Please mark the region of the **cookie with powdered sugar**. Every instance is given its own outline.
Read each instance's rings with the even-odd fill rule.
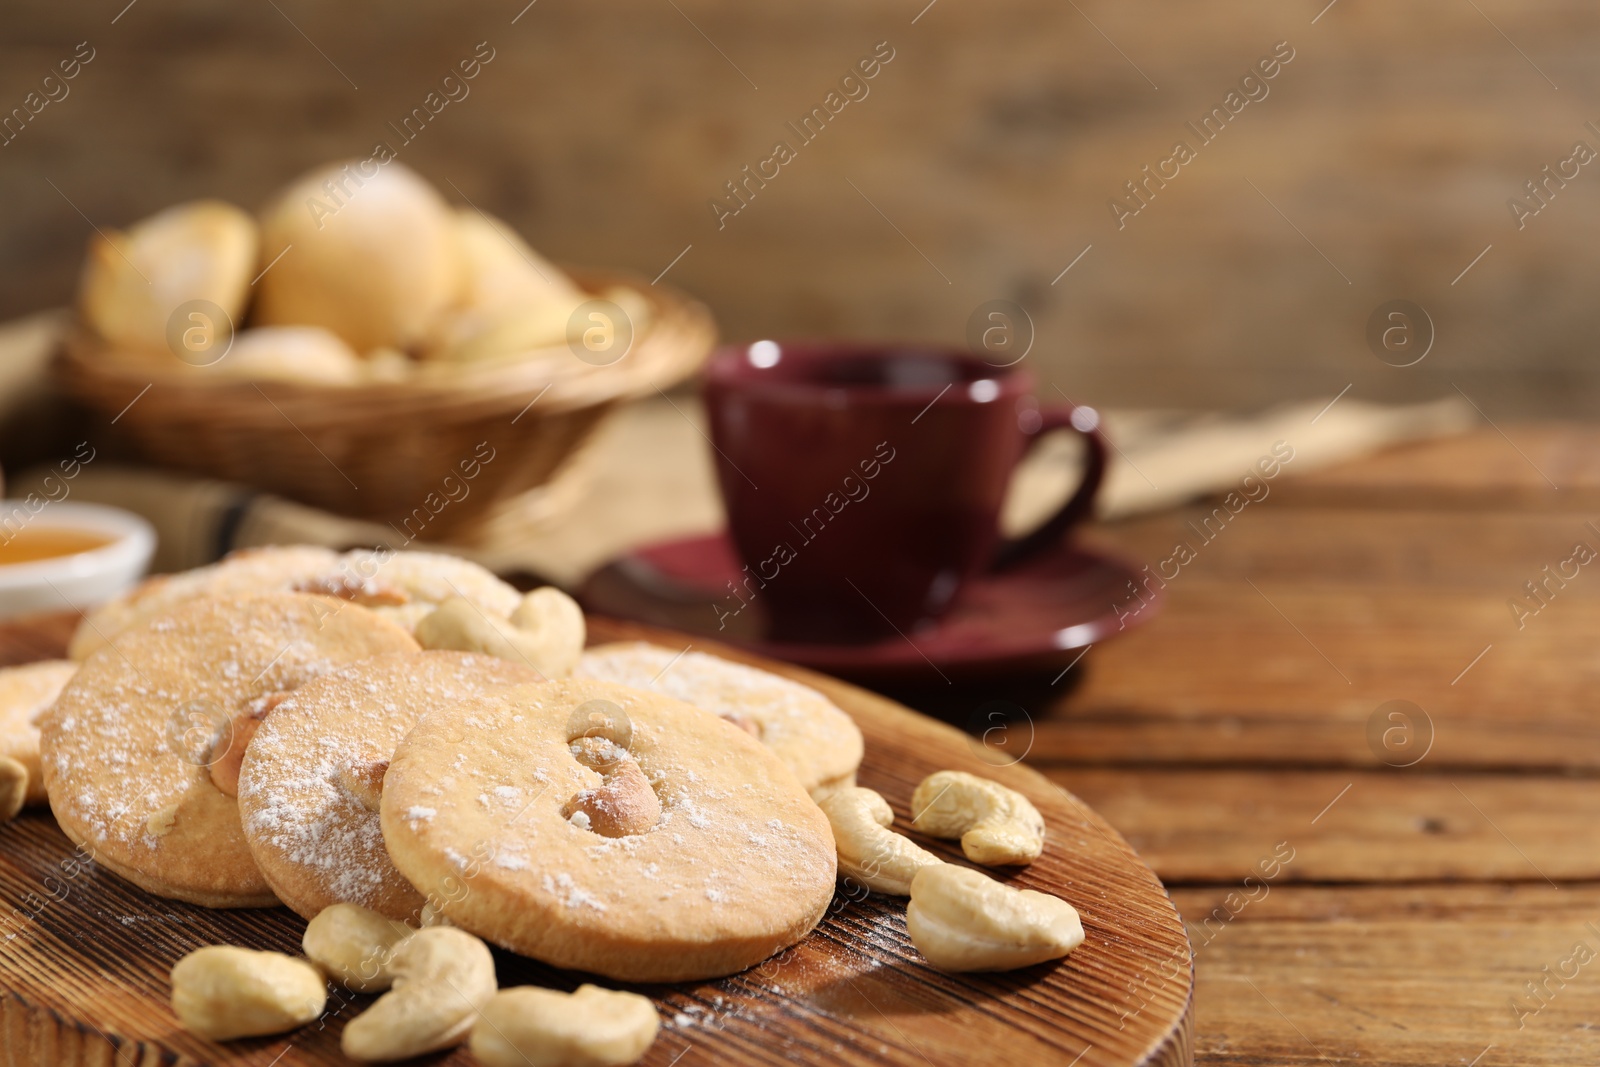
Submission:
[[[773,751],[809,791],[816,795],[853,782],[864,753],[862,733],[849,716],[816,690],[783,677],[704,653],[674,650],[641,642],[626,642],[594,646],[583,653],[573,676],[614,682],[660,693],[688,702],[739,725]]]
[[[27,774],[23,804],[38,805],[46,802],[46,793],[40,767],[38,722],[53,703],[65,684],[77,670],[78,664],[68,661],[50,660],[0,669],[0,756],[16,760]]]
[[[604,682],[570,679],[507,689],[430,713],[400,743],[387,770],[380,803],[383,835],[394,865],[456,925],[510,950],[550,964],[628,981],[674,981],[735,974],[798,941],[819,922],[834,894],[836,851],[829,821],[775,754],[742,730],[698,708],[661,694]]]
[[[274,709],[253,738],[245,754],[239,782],[240,815],[250,853],[281,901],[308,920],[333,903],[355,903],[397,920],[418,923],[425,900],[394,867],[385,848],[378,814],[385,773],[397,743],[429,712],[509,686],[540,682],[540,674],[525,666],[483,655],[447,651],[390,654],[358,662],[307,684]]]
[[[245,844],[236,797],[238,769],[252,734],[286,696],[317,677],[352,662],[385,653],[418,651],[414,639],[399,625],[348,601],[301,594],[282,593],[243,598],[201,598],[127,631],[85,661],[41,721],[41,765],[50,803],[61,829],[99,864],[153,894],[211,907],[269,906],[277,901]]]
[[[522,601],[520,592],[471,560],[439,553],[361,549],[341,553],[307,544],[240,549],[215,564],[172,575],[155,576],[88,614],[79,626],[69,646],[69,658],[81,661],[131,627],[171,611],[195,598],[252,595],[273,592],[299,592],[336,597],[360,605],[392,619],[410,631],[435,608],[452,597],[463,597],[487,614],[509,617]]]

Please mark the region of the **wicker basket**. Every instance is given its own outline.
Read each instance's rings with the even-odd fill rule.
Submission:
[[[79,333],[68,338],[55,360],[56,376],[70,396],[116,422],[142,458],[160,465],[248,485],[339,514],[391,523],[407,535],[438,540],[485,512],[491,505],[546,483],[616,403],[662,390],[694,373],[716,342],[715,324],[705,306],[674,290],[619,274],[573,271],[574,280],[590,293],[626,285],[651,302],[651,317],[623,359],[604,367],[578,360],[565,346],[538,351],[514,362],[470,366],[406,382],[347,386],[212,379],[178,366],[167,372],[157,363],[108,357],[99,341]]]

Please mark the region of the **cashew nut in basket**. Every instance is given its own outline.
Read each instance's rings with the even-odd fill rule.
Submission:
[[[659,1030],[659,1018],[652,1002],[640,994],[613,991],[585,983],[572,994],[535,987],[519,987],[499,992],[489,1003],[471,1034],[471,1052],[486,1067],[620,1067],[637,1062],[652,1044]]]
[[[1085,939],[1076,909],[1059,898],[1032,890],[1021,890],[999,883],[981,872],[947,863],[919,870],[912,881],[907,913],[907,930],[915,947],[937,968],[948,971],[999,971],[1016,969],[1067,955]]]
[[[497,991],[494,962],[485,942],[457,928],[441,926],[423,929],[407,937],[392,950],[388,967],[393,986],[373,1006],[350,1021],[343,1033],[341,1047],[346,1056],[365,1062],[385,1062],[402,1060],[459,1044],[466,1039],[480,1011]]]
[[[852,878],[880,893],[904,896],[909,894],[912,877],[923,867],[941,864],[941,860],[902,835],[887,828],[893,823],[893,811],[879,793],[862,787],[838,789],[817,802],[832,824],[841,875]]]
[[[171,972],[173,1009],[183,1027],[206,1038],[221,1040],[281,1033],[314,1020],[323,1012],[328,992],[322,974],[310,963],[279,953],[216,945],[201,948],[180,959]]]
[[[1042,816],[1026,797],[1000,783],[965,772],[948,770],[931,774],[920,783],[912,796],[913,828],[936,837],[952,839],[959,838],[966,858],[984,865],[1025,865],[1038,858],[1042,851],[1045,827]]]
[[[416,625],[415,636],[424,648],[477,652],[529,665],[549,679],[568,676],[582,651],[586,630],[581,610],[571,598],[553,587],[543,587],[525,595],[509,620],[489,613],[463,597],[449,597]]]
[[[389,966],[394,947],[415,932],[414,928],[366,908],[350,903],[338,903],[325,908],[308,923],[302,943],[306,955],[332,979],[357,992],[376,992],[388,989],[393,981]]]

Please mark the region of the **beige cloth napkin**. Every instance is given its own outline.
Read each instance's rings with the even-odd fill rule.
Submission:
[[[501,573],[526,572],[570,587],[610,558],[652,541],[714,531],[723,524],[700,404],[692,393],[642,401],[622,408],[602,424],[591,444],[547,486],[500,506],[455,543],[406,543],[403,533],[387,525],[346,518],[242,487],[171,472],[89,463],[70,484],[70,499],[118,506],[141,514],[154,525],[160,538],[153,569],[164,572],[201,565],[234,548],[285,542],[427,548],[466,555]],[[1234,487],[1281,441],[1294,450],[1284,475],[1303,473],[1404,441],[1462,432],[1474,424],[1476,413],[1460,398],[1409,406],[1374,405],[1347,398],[1284,405],[1244,416],[1125,410],[1104,412],[1105,427],[1114,449],[1097,510],[1103,520],[1162,509]],[[1002,519],[1009,533],[1026,528],[1052,511],[1078,479],[1080,441],[1066,434],[1043,442],[1018,469]],[[41,406],[44,369],[61,320],[47,314],[0,327],[0,417]],[[38,489],[49,468],[34,468],[8,479],[7,496],[18,497]]]

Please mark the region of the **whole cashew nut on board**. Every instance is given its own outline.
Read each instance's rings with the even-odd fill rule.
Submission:
[[[327,997],[326,981],[312,964],[280,953],[217,945],[200,948],[179,960],[171,972],[173,1010],[186,1030],[217,1041],[281,1033],[314,1020],[324,1011]]]
[[[1064,900],[1044,893],[1007,886],[976,870],[948,864],[920,869],[912,880],[907,916],[907,930],[915,947],[938,969],[955,972],[1012,970],[1064,956],[1082,943],[1085,937],[1077,911]]]
[[[448,598],[416,625],[415,637],[424,648],[475,652],[529,665],[549,679],[568,676],[582,652],[586,631],[581,609],[565,594],[550,586],[527,593],[509,620],[487,612],[461,596]]]
[[[840,874],[855,879],[875,892],[903,896],[910,894],[912,878],[920,868],[942,864],[941,860],[902,835],[887,828],[893,823],[893,811],[879,793],[862,787],[849,787],[832,792],[818,802],[832,826],[836,844]]]
[[[341,1047],[346,1056],[365,1062],[394,1062],[456,1045],[466,1039],[481,1009],[490,1001],[497,989],[493,958],[483,941],[455,927],[429,927],[402,940],[392,952],[388,968],[393,986],[370,1009],[352,1019],[343,1032]]]
[[[470,1051],[486,1067],[620,1067],[637,1062],[655,1040],[660,1021],[652,1001],[638,994],[608,990],[586,983],[570,994],[536,987],[520,987],[499,992],[490,1002],[472,1031]]]
[[[995,781],[964,772],[949,770],[928,775],[918,786],[912,796],[913,828],[939,838],[959,838],[966,858],[983,865],[1016,865],[1032,863],[1042,852],[1045,828],[1042,816],[1025,796]]]
[[[356,992],[378,992],[389,988],[393,978],[389,966],[394,947],[415,932],[415,928],[389,918],[377,912],[349,903],[338,903],[324,909],[308,923],[302,943],[305,954],[333,980]]]

